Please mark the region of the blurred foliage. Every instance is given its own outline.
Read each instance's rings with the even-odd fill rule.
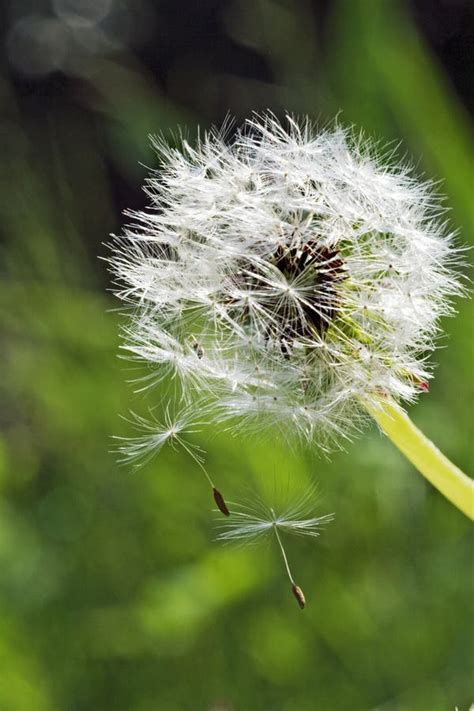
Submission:
[[[183,47],[165,88],[139,49],[142,36],[168,47],[180,42],[179,36],[167,37],[166,3],[92,3],[55,0],[55,21],[36,30],[16,13],[29,3],[11,4],[6,68],[0,80],[2,275],[0,294],[2,349],[0,481],[0,711],[196,711],[347,711],[466,711],[472,700],[472,539],[468,522],[421,479],[375,430],[326,462],[306,451],[288,452],[276,439],[236,441],[222,432],[202,432],[195,440],[207,448],[209,469],[230,499],[245,481],[261,488],[277,476],[303,483],[317,478],[322,492],[321,512],[336,511],[336,519],[317,544],[289,540],[288,551],[309,604],[302,614],[291,597],[278,552],[273,546],[237,548],[215,544],[208,488],[193,461],[169,449],[136,474],[117,466],[110,435],[131,433],[120,417],[139,401],[125,382],[133,374],[128,363],[117,359],[120,316],[107,287],[101,240],[119,227],[122,208],[145,204],[137,189],[153,159],[146,134],[186,125],[190,132],[221,119],[227,109],[239,118],[263,107],[311,114],[325,122],[341,110],[340,121],[358,124],[370,135],[398,141],[426,175],[443,181],[453,224],[461,230],[463,244],[474,243],[473,138],[469,117],[402,0],[334,0],[329,6],[322,31],[309,0],[237,0],[221,5],[221,30],[236,52],[263,62],[266,71],[234,73]],[[456,318],[446,322],[448,348],[438,351],[438,374],[431,391],[411,412],[415,420],[463,469],[472,471],[473,334],[471,305],[465,299]]]

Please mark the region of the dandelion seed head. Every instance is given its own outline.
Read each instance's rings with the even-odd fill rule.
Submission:
[[[163,167],[149,176],[145,188],[151,203],[151,210],[130,214],[134,223],[113,241],[111,263],[117,282],[117,294],[130,308],[131,317],[124,331],[124,349],[152,368],[143,386],[150,387],[169,377],[175,382],[174,408],[184,402],[197,413],[204,397],[209,421],[239,433],[277,425],[285,435],[294,433],[328,450],[348,436],[363,418],[361,400],[374,404],[383,396],[402,402],[413,401],[431,376],[427,354],[435,347],[441,317],[452,313],[452,298],[463,291],[455,269],[460,257],[432,184],[417,180],[409,166],[399,165],[364,138],[338,126],[318,132],[308,119],[298,121],[289,115],[283,124],[270,114],[248,120],[230,141],[219,130],[206,133],[193,147],[184,139],[180,148],[170,147],[162,140],[154,140]]]

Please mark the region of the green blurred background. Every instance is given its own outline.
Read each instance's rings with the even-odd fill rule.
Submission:
[[[423,480],[375,429],[328,462],[305,452],[290,452],[273,440],[236,440],[223,433],[204,432],[194,440],[208,449],[208,468],[229,498],[246,482],[258,487],[278,476],[303,484],[316,478],[323,494],[319,512],[336,511],[336,519],[317,543],[289,539],[287,550],[309,604],[302,614],[291,596],[277,549],[272,545],[236,549],[215,544],[210,497],[202,475],[189,457],[167,450],[137,473],[118,466],[110,448],[112,434],[131,434],[120,415],[141,405],[127,381],[135,372],[117,357],[119,316],[103,261],[108,232],[119,231],[124,208],[146,205],[140,186],[154,160],[147,134],[185,126],[191,135],[230,114],[241,120],[253,110],[295,111],[327,121],[340,111],[340,121],[363,127],[370,135],[402,142],[399,155],[410,154],[422,173],[442,182],[453,225],[461,230],[463,244],[474,243],[473,106],[473,7],[469,1],[337,0],[322,2],[279,0],[204,0],[193,2],[137,0],[12,0],[3,2],[2,72],[0,76],[1,313],[0,568],[0,711],[455,711],[466,711],[473,700],[472,541],[470,524]],[[432,390],[410,411],[414,419],[464,470],[473,471],[473,307],[464,299],[457,317],[447,322]]]

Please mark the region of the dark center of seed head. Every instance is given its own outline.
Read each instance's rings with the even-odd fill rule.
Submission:
[[[314,239],[297,246],[280,245],[269,259],[281,272],[289,282],[301,282],[301,286],[304,290],[304,298],[299,305],[299,309],[291,313],[282,305],[281,313],[277,313],[278,325],[283,335],[282,341],[287,337],[289,350],[291,350],[291,338],[298,336],[312,336],[315,332],[320,336],[324,335],[335,316],[339,301],[337,285],[346,278],[346,268],[343,260],[336,250],[320,245]],[[288,355],[283,347],[284,354]]]

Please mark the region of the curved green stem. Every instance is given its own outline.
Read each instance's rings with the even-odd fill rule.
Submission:
[[[427,480],[461,511],[472,520],[474,520],[474,481],[467,476],[449,460],[442,453],[413,423],[405,412],[393,401],[381,401],[377,406],[364,402],[365,407],[378,424],[382,430]]]

